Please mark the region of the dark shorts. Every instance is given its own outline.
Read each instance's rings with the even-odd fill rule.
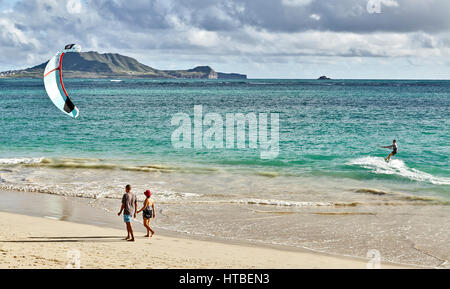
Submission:
[[[152,218],[152,214],[145,214],[144,212],[143,217],[144,219],[148,219]]]
[[[397,154],[397,150],[393,150],[391,154],[392,154],[392,156]]]

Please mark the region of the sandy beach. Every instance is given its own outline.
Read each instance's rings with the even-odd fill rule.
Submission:
[[[450,82],[450,1],[424,1],[390,0],[304,1],[296,0],[260,1],[123,1],[96,1],[0,0],[0,245],[0,268],[81,269],[243,269],[395,269],[450,269],[450,136],[449,132]],[[283,288],[274,281],[251,280],[255,271],[236,282],[222,282],[233,287],[251,283]],[[171,287],[198,284],[186,275]],[[168,280],[160,271],[178,274],[178,270],[153,270],[157,279]],[[293,270],[278,270],[293,275],[291,283],[303,279]],[[206,278],[210,287],[216,276],[196,276]],[[145,235],[155,230],[153,239]],[[144,282],[152,286],[150,275]]]
[[[0,268],[47,268],[64,269],[69,264],[74,252],[80,252],[80,268],[87,268],[262,268],[366,268],[366,261],[342,257],[329,256],[315,253],[281,250],[269,248],[221,243],[156,235],[152,239],[144,238],[142,232],[137,232],[137,239],[135,243],[123,241],[124,230],[113,229],[50,219],[0,212]],[[381,268],[401,268],[402,266],[387,264],[382,264]]]

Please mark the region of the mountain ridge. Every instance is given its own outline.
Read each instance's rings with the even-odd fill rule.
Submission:
[[[162,70],[156,69],[141,63],[131,57],[115,53],[100,53],[94,51],[75,53],[68,53],[64,55],[63,62],[63,70],[64,78],[180,78],[223,79],[247,79],[245,74],[217,72],[209,66],[198,66],[194,68],[185,70]],[[42,78],[47,62],[25,69],[0,72],[0,78]]]

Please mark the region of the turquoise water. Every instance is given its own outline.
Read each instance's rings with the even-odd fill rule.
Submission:
[[[226,239],[241,240],[306,248],[330,253],[365,257],[368,249],[380,250],[383,260],[428,266],[448,266],[450,229],[450,168],[449,164],[450,144],[450,81],[314,80],[256,80],[234,81],[206,80],[124,80],[118,83],[107,80],[65,79],[66,88],[80,111],[79,118],[73,119],[65,115],[54,106],[46,95],[42,80],[0,80],[0,191],[23,191],[89,198],[89,203],[109,213],[113,219],[125,184],[130,183],[141,201],[143,191],[150,188],[157,203],[158,217],[152,222],[156,227],[183,233]],[[202,105],[204,113],[217,113],[224,118],[227,113],[279,113],[279,155],[274,159],[260,159],[260,149],[174,149],[170,137],[177,126],[171,126],[171,119],[177,113],[185,113],[193,119],[194,105]],[[391,151],[379,147],[390,145],[393,139],[398,140],[398,153],[389,164],[382,159]],[[55,218],[63,218],[67,210],[54,205]]]
[[[122,81],[71,79],[66,80],[66,87],[81,113],[79,119],[71,119],[57,111],[46,95],[42,80],[0,80],[0,158],[25,157],[91,157],[141,162],[186,163],[213,167],[254,168],[286,174],[295,174],[368,180],[383,179],[387,182],[407,184],[417,182],[432,184],[438,192],[448,191],[450,172],[449,166],[450,138],[449,129],[450,81],[405,81],[349,80],[320,81],[310,80],[254,80],[238,81],[200,80],[128,80]],[[204,113],[215,112],[225,117],[226,113],[280,113],[280,153],[274,160],[261,160],[258,149],[173,149],[170,136],[176,127],[170,125],[171,117],[179,111],[193,116],[193,105],[203,105]],[[385,157],[390,151],[378,147],[391,144],[393,138],[398,140],[399,153],[393,158],[402,162],[397,169],[384,168],[376,157]]]

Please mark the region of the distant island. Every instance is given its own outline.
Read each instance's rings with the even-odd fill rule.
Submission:
[[[327,78],[329,77],[322,75],[324,76],[321,76],[317,79],[320,80],[331,80],[331,78]]]
[[[209,66],[199,66],[192,69],[184,70],[158,70],[143,64],[133,58],[119,54],[107,53],[102,54],[92,51],[91,52],[73,53],[66,53],[63,59],[63,72],[65,78],[186,78],[193,79],[197,78],[204,79],[247,79],[245,74],[217,72]],[[47,61],[39,65],[29,68],[21,70],[15,70],[0,72],[0,78],[42,78]]]

